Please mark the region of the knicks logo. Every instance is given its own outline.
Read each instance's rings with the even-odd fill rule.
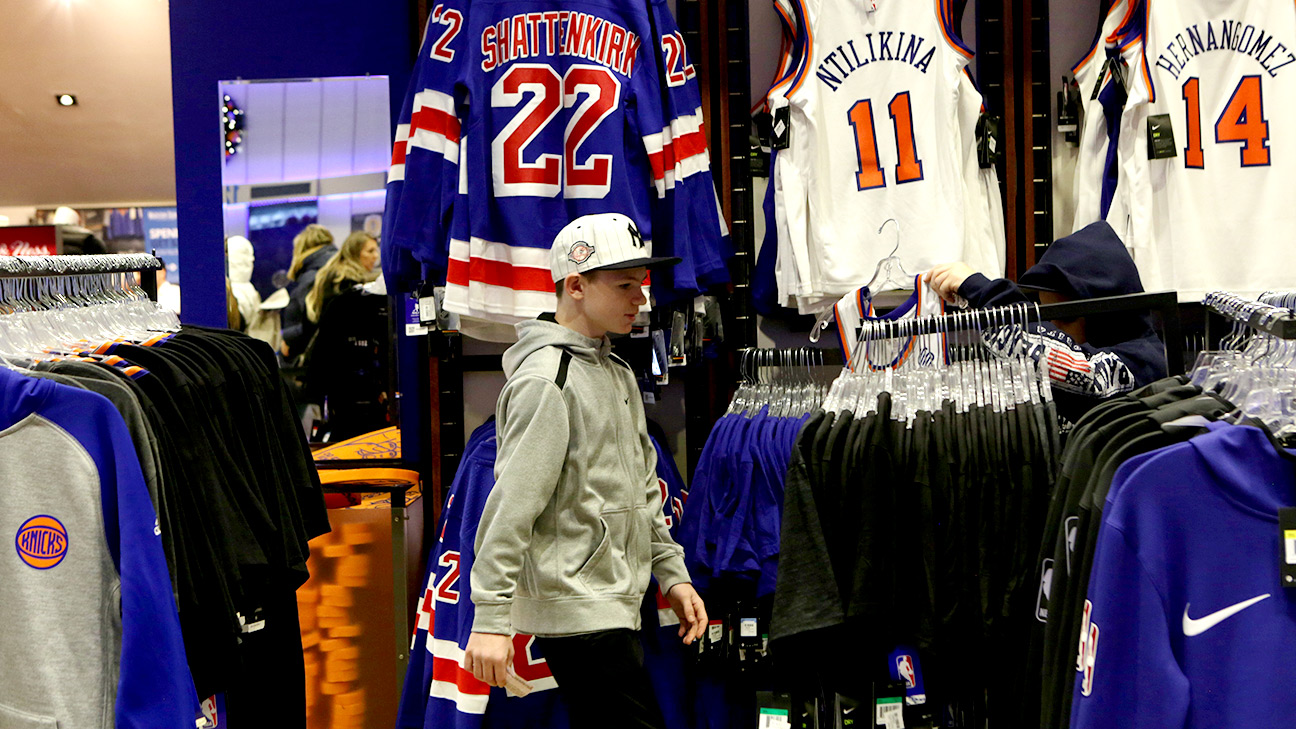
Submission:
[[[569,260],[578,265],[582,264],[588,260],[595,252],[594,248],[584,241],[574,243],[569,252]]]
[[[38,515],[27,520],[18,529],[15,541],[18,555],[27,565],[36,569],[49,569],[59,564],[67,554],[68,542],[66,527],[57,519],[46,515]]]

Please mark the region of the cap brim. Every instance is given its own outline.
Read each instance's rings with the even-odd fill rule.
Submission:
[[[618,262],[590,269],[588,271],[601,270],[623,270],[641,267],[652,268],[670,265],[674,265],[679,263],[683,260],[678,257],[647,257]]]

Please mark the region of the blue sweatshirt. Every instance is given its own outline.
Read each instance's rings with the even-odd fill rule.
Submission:
[[[60,726],[77,728],[192,727],[198,705],[186,659],[157,520],[130,437],[121,416],[104,396],[0,369],[0,549],[0,654],[6,667],[0,687],[0,726]]]

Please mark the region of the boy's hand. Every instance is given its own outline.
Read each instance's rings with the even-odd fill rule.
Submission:
[[[508,667],[512,665],[514,654],[513,642],[511,636],[497,634],[473,632],[465,649],[465,668],[478,679],[492,686],[501,687],[505,685]]]
[[[708,620],[703,601],[690,583],[680,583],[673,586],[666,596],[669,603],[680,620],[679,636],[683,638],[684,645],[689,645],[696,640],[702,637],[707,626]]]
[[[958,289],[966,279],[977,272],[965,263],[961,262],[942,264],[934,267],[925,275],[933,290],[948,303],[958,303]]]

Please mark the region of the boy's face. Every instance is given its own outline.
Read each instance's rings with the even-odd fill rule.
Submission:
[[[648,301],[642,291],[641,285],[647,274],[647,268],[640,267],[631,269],[594,271],[583,276],[583,296],[581,304],[585,316],[595,327],[608,333],[626,334],[630,332],[640,306]]]

